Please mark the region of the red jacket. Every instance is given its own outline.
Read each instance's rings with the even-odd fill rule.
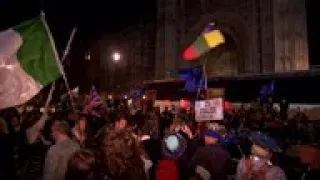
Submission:
[[[156,180],[178,180],[179,178],[178,167],[177,169],[176,161],[172,160],[160,160],[156,170]]]

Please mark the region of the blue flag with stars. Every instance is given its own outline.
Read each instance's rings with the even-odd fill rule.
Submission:
[[[274,80],[262,86],[260,90],[260,97],[264,98],[265,97],[269,96],[269,95],[273,94],[274,90],[275,90],[274,85],[275,81]]]
[[[203,66],[201,66],[203,65],[199,66],[187,68],[180,69],[178,73],[180,78],[184,80],[185,81],[185,85],[184,90],[188,91],[189,92],[195,92],[200,89],[207,88],[207,82]]]

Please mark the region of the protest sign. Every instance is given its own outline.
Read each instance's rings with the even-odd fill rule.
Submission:
[[[196,101],[195,104],[195,117],[196,121],[202,121],[219,120],[223,120],[224,115],[223,110],[223,99],[221,98],[215,98],[210,100],[206,100]]]

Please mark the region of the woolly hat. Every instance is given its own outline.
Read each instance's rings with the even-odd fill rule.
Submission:
[[[220,139],[220,135],[216,132],[212,130],[206,130],[203,132],[203,136],[208,136],[213,138]]]
[[[162,142],[162,152],[165,157],[165,158],[172,159],[178,159],[185,151],[187,145],[187,141],[178,133],[172,133],[165,136]]]
[[[250,139],[252,142],[252,143],[261,147],[264,149],[265,149],[272,152],[281,152],[281,148],[278,145],[275,139],[274,139],[268,135],[259,131],[255,132],[251,132],[250,135]]]

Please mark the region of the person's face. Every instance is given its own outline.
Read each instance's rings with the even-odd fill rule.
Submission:
[[[53,140],[56,140],[58,135],[58,131],[56,130],[55,123],[51,126],[51,138],[52,136]]]
[[[216,138],[215,138],[209,136],[205,136],[204,138],[205,144],[209,144],[207,145],[212,144],[217,144],[218,143],[218,139]]]
[[[85,118],[83,118],[79,120],[79,129],[82,131],[86,129],[86,125],[87,123]]]
[[[127,120],[126,119],[122,119],[118,121],[117,121],[115,125],[116,127],[116,129],[122,129],[126,127],[127,125]]]

